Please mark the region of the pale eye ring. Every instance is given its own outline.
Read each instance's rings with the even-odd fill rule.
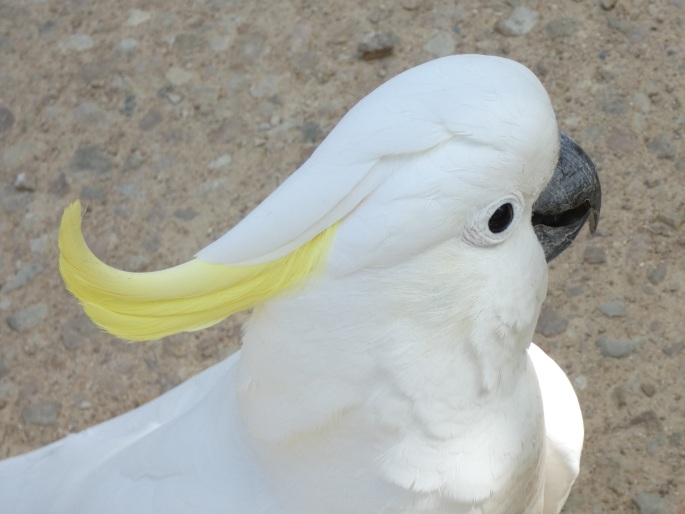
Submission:
[[[470,244],[478,246],[489,246],[498,244],[510,236],[515,226],[521,218],[524,208],[524,201],[522,195],[518,192],[513,192],[472,213],[465,225],[461,237]]]

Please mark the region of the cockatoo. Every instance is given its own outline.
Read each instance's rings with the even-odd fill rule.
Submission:
[[[153,401],[119,417],[32,452],[0,462],[0,512],[49,514],[222,513],[306,514],[365,513],[558,513],[578,472],[584,429],[578,400],[564,372],[531,341],[547,285],[547,262],[569,245],[587,219],[594,231],[600,211],[600,184],[591,160],[568,136],[559,133],[550,99],[535,75],[519,63],[493,56],[463,55],[438,59],[408,70],[379,87],[351,109],[307,161],[241,222],[179,267],[148,273],[128,273],[106,266],[91,253],[81,235],[81,208],[77,202],[66,208],[60,230],[60,269],[67,286],[97,325],[126,340],[149,340],[213,325],[235,311],[255,307],[245,328],[241,350]]]

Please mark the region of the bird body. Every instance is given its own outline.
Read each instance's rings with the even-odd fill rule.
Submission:
[[[238,225],[202,251],[189,265],[140,277],[106,267],[82,243],[78,204],[66,210],[60,242],[62,275],[96,324],[133,340],[177,331],[180,318],[188,331],[200,329],[245,306],[228,293],[237,287],[258,291],[253,314],[245,327],[241,351],[138,409],[26,455],[0,462],[0,511],[24,513],[342,513],[558,513],[578,472],[584,427],[577,399],[564,372],[531,341],[547,285],[546,260],[568,245],[588,217],[593,226],[599,210],[599,183],[578,146],[559,134],[549,98],[534,74],[511,60],[483,56],[454,56],[419,65],[381,86],[350,111],[306,163]],[[588,172],[583,187],[595,188],[563,212],[549,214],[553,201],[544,194],[564,155],[582,155],[569,181]],[[549,237],[570,226],[574,232],[550,251]],[[276,276],[296,277],[296,282],[273,283]],[[206,286],[193,279],[193,273],[208,277]]]

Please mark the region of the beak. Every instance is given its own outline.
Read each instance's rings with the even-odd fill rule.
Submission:
[[[542,192],[533,206],[532,225],[544,252],[548,263],[569,246],[577,235],[586,221],[589,220],[590,233],[594,233],[598,224],[601,205],[601,188],[594,164],[584,150],[565,134],[560,133],[560,150],[559,159],[552,177],[546,188]]]

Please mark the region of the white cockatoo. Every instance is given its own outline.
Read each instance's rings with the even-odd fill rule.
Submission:
[[[526,67],[504,58],[464,54],[435,60],[408,70],[378,88],[352,108],[308,160],[239,224],[180,267],[149,273],[128,273],[106,266],[91,253],[80,234],[81,210],[77,202],[66,209],[60,231],[60,270],[68,287],[97,325],[127,340],[149,340],[213,325],[235,311],[255,307],[244,329],[242,350],[153,401],[119,417],[32,452],[0,462],[0,513],[43,514],[196,514],[559,513],[578,471],[584,427],[577,398],[564,372],[531,341],[547,284],[547,262],[569,245],[588,217],[594,230],[600,210],[600,185],[591,160],[572,140],[559,132],[550,100],[539,80]]]

